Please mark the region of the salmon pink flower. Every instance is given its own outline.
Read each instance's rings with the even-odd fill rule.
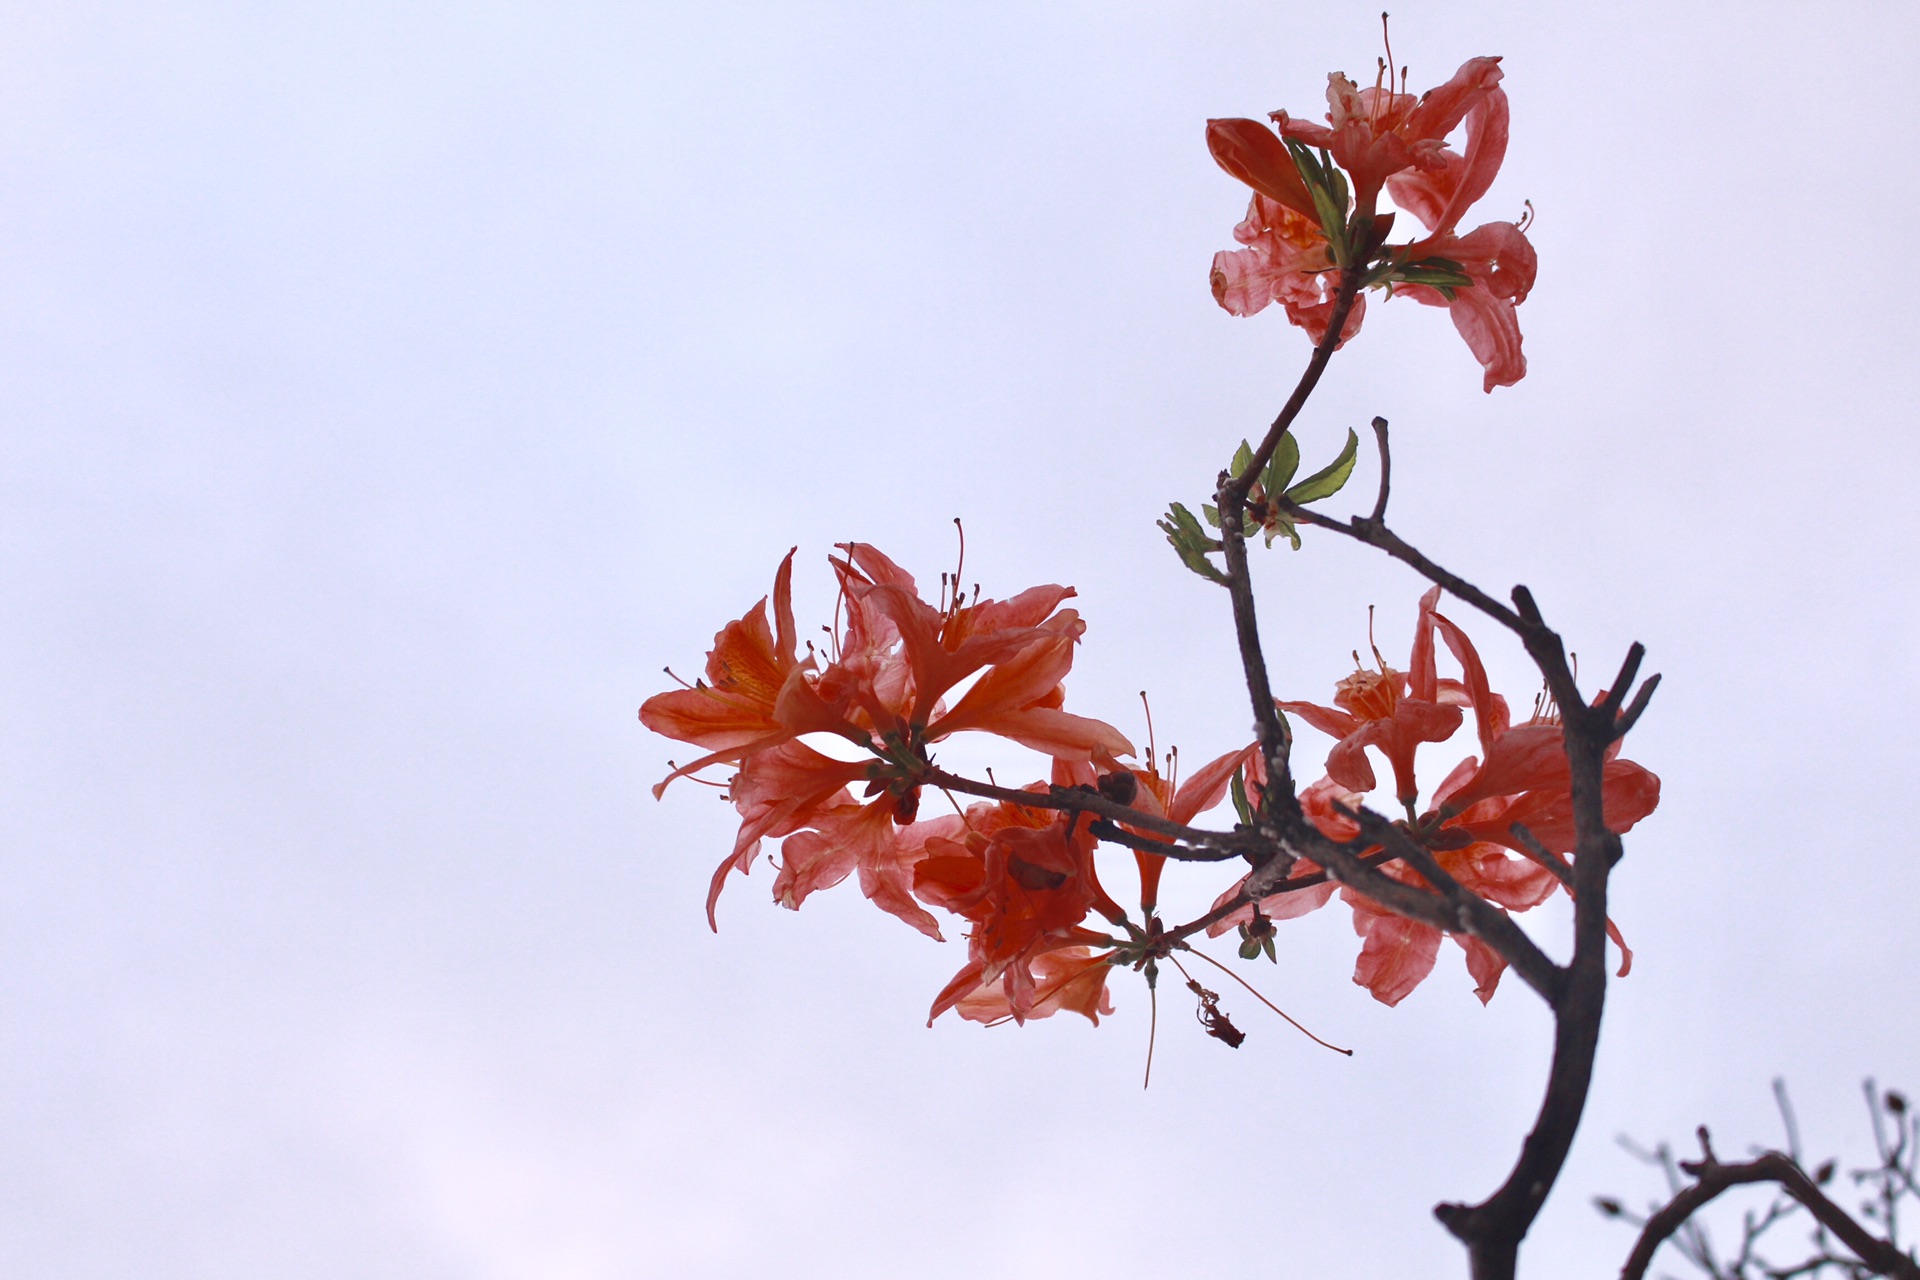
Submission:
[[[1428,175],[1427,185],[1446,192],[1445,208],[1455,224],[1468,205],[1486,193],[1504,157],[1508,136],[1508,107],[1497,57],[1478,57],[1465,62],[1450,81],[1419,96],[1394,91],[1387,66],[1375,86],[1362,90],[1342,72],[1330,74],[1327,95],[1329,107],[1325,126],[1292,118],[1283,110],[1271,114],[1281,136],[1328,150],[1352,181],[1355,203],[1364,216],[1372,216],[1380,189],[1396,176],[1412,171]],[[1467,126],[1467,150],[1464,157],[1450,153],[1445,140],[1464,122]]]
[[[789,907],[857,872],[866,897],[931,937],[941,936],[935,919],[913,898],[913,872],[932,831],[954,836],[941,825],[914,824],[921,786],[932,767],[929,747],[965,730],[996,734],[1083,767],[1133,752],[1125,737],[1106,723],[1064,711],[1064,683],[1083,624],[1073,610],[1059,607],[1073,589],[1055,585],[1036,587],[1004,602],[961,597],[957,575],[938,608],[921,600],[911,576],[872,546],[852,542],[835,564],[845,620],[829,658],[798,655],[791,605],[791,551],[776,576],[770,622],[766,599],[717,634],[702,683],[648,699],[640,716],[651,729],[709,749],[707,755],[675,770],[657,787],[714,764],[737,765],[727,789],[742,819],[732,847],[712,877],[707,904],[710,925],[730,871],[747,874],[765,838],[785,840],[774,897]],[[831,733],[867,751],[869,759],[849,761],[828,757],[799,739],[811,733]],[[950,708],[944,697],[970,677],[978,677]],[[849,789],[865,783],[860,799]]]
[[[935,999],[929,1022],[986,986],[997,986],[1016,1022],[1035,1015],[1045,998],[1045,976],[1036,966],[1042,956],[1068,947],[1099,946],[1108,939],[1081,924],[1093,910],[1116,921],[1125,915],[1101,887],[1093,865],[1094,842],[1083,819],[1002,803],[969,807],[963,834],[954,839],[928,838],[925,855],[914,867],[914,891],[923,900],[969,919],[969,960]]]
[[[1097,952],[1086,946],[1067,946],[1038,955],[1032,964],[1035,993],[1025,1012],[1016,1014],[1004,984],[983,984],[951,1005],[962,1019],[991,1025],[1008,1019],[1023,1020],[1045,1018],[1062,1011],[1080,1013],[1097,1026],[1100,1016],[1112,1014],[1114,1008],[1105,984],[1112,971],[1108,952]]]
[[[1516,310],[1531,290],[1537,271],[1537,257],[1521,223],[1496,222],[1485,224],[1465,236],[1440,231],[1404,250],[1409,265],[1435,259],[1461,268],[1472,286],[1443,290],[1421,283],[1397,283],[1394,290],[1427,305],[1446,307],[1455,326],[1484,370],[1483,391],[1519,382],[1527,369]]]
[[[777,571],[773,597],[774,628],[769,629],[765,596],[740,619],[727,624],[717,635],[706,662],[706,680],[685,689],[669,691],[648,699],[639,710],[642,723],[658,734],[712,749],[711,753],[677,769],[653,789],[657,798],[671,781],[714,764],[735,762],[755,751],[774,746],[796,735],[776,717],[775,708],[782,691],[806,664],[797,658],[794,620],[791,605],[791,574],[794,551],[789,552]]]
[[[1233,316],[1252,316],[1277,301],[1292,323],[1305,330],[1314,345],[1323,340],[1335,306],[1338,277],[1328,240],[1318,220],[1255,191],[1243,221],[1234,228],[1233,236],[1246,248],[1215,253],[1209,281],[1216,302]],[[1340,341],[1343,345],[1359,331],[1365,315],[1365,297],[1356,297],[1343,325]]]
[[[813,891],[831,887],[856,870],[862,892],[872,903],[938,941],[943,940],[936,919],[913,899],[913,868],[926,854],[927,839],[937,836],[952,838],[961,826],[957,815],[897,828],[890,802],[882,801],[861,805],[844,804],[816,815],[809,829],[798,831],[784,840],[780,850],[781,867],[773,889],[776,902],[795,910]]]
[[[1325,762],[1330,779],[1357,794],[1371,791],[1377,783],[1365,750],[1379,749],[1393,769],[1398,800],[1411,807],[1418,794],[1413,760],[1420,744],[1441,742],[1452,736],[1464,720],[1460,704],[1470,696],[1458,682],[1440,680],[1436,674],[1430,618],[1440,591],[1436,586],[1422,597],[1408,672],[1394,671],[1375,653],[1378,671],[1359,669],[1336,685],[1333,708],[1306,702],[1277,702],[1278,706],[1338,740]]]
[[[743,817],[731,852],[720,863],[711,879],[706,908],[710,926],[717,931],[715,908],[730,869],[747,875],[764,838],[782,838],[805,828],[827,813],[854,804],[848,785],[867,776],[867,763],[833,760],[794,740],[777,746],[750,754],[729,783],[729,797]]]
[[[1216,253],[1209,279],[1217,302],[1233,315],[1252,315],[1277,301],[1317,345],[1329,324],[1342,265],[1363,273],[1360,282],[1446,308],[1484,372],[1483,388],[1517,383],[1527,369],[1515,310],[1533,286],[1538,263],[1522,223],[1491,222],[1463,235],[1456,230],[1469,208],[1487,193],[1504,159],[1509,135],[1509,110],[1497,57],[1478,57],[1465,62],[1450,81],[1417,97],[1395,87],[1385,61],[1374,86],[1363,90],[1341,72],[1330,76],[1325,124],[1296,119],[1283,110],[1270,114],[1277,133],[1250,119],[1209,120],[1208,147],[1222,168],[1255,190],[1249,213],[1233,234],[1245,249]],[[1393,215],[1376,213],[1382,191],[1426,226],[1427,237],[1403,246],[1384,245]],[[1351,192],[1313,179],[1290,148],[1320,148],[1346,175]],[[1364,301],[1357,297],[1339,339],[1343,344],[1360,328]],[[1464,126],[1463,151],[1452,150],[1447,139]]]

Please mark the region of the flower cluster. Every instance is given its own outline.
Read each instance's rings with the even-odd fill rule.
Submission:
[[[1375,652],[1377,670],[1360,669],[1337,684],[1332,706],[1285,700],[1276,705],[1337,740],[1326,759],[1326,775],[1300,795],[1305,814],[1327,838],[1351,842],[1361,830],[1352,815],[1379,784],[1367,751],[1378,751],[1391,769],[1396,802],[1407,815],[1404,827],[1460,885],[1507,911],[1527,911],[1555,894],[1576,840],[1568,762],[1560,717],[1544,701],[1526,722],[1514,724],[1506,699],[1491,690],[1483,662],[1465,631],[1437,610],[1439,587],[1422,597],[1407,671],[1394,670]],[[1355,929],[1364,940],[1353,979],[1385,1004],[1397,1004],[1432,972],[1442,937],[1435,927],[1394,914],[1362,895],[1344,887],[1339,894],[1353,908]],[[1661,789],[1658,777],[1638,763],[1619,758],[1616,742],[1602,771],[1603,811],[1608,828],[1623,833],[1655,809]],[[1316,878],[1320,868],[1303,859],[1289,878],[1312,885],[1295,891],[1284,883],[1258,906],[1244,906],[1210,927],[1215,936],[1237,925],[1301,916],[1330,900],[1336,886]],[[1424,811],[1420,806],[1414,758],[1420,745],[1444,742],[1472,712],[1481,754],[1462,759],[1441,781]],[[1477,938],[1457,934],[1482,1002],[1491,997],[1506,966],[1498,953]],[[1459,679],[1438,676],[1436,638],[1462,668]],[[1382,870],[1400,880],[1424,886],[1422,876],[1402,863],[1390,862]],[[1609,924],[1622,953],[1622,976],[1631,964],[1631,954]],[[1219,906],[1235,901],[1240,885],[1220,897]]]
[[[1498,57],[1471,58],[1448,82],[1417,97],[1396,89],[1387,63],[1374,87],[1361,89],[1341,72],[1330,75],[1326,124],[1294,119],[1282,110],[1271,114],[1272,127],[1246,118],[1209,120],[1207,141],[1217,164],[1255,191],[1246,216],[1233,233],[1244,249],[1216,253],[1210,277],[1215,298],[1228,312],[1245,317],[1275,303],[1318,344],[1330,325],[1342,270],[1361,272],[1361,282],[1446,308],[1484,372],[1484,389],[1516,383],[1527,370],[1515,310],[1533,286],[1537,260],[1522,223],[1490,222],[1462,235],[1456,228],[1470,207],[1487,193],[1505,156],[1509,114]],[[1386,245],[1394,216],[1376,211],[1382,191],[1425,226],[1427,235],[1402,246]],[[1364,296],[1355,298],[1339,336],[1342,343],[1359,330],[1364,314]],[[1464,150],[1453,151],[1446,139],[1464,126]]]
[[[862,891],[876,905],[937,940],[943,935],[928,905],[952,912],[969,922],[969,962],[934,1002],[933,1015],[952,1007],[973,1019],[1042,1017],[1065,1007],[1095,1017],[1103,1008],[1106,961],[1087,949],[1105,937],[1080,927],[1092,910],[1117,920],[1123,914],[1098,884],[1086,819],[1001,801],[918,821],[921,792],[935,774],[930,747],[962,730],[991,733],[1053,757],[1056,785],[1088,785],[1134,748],[1113,726],[1063,710],[1063,683],[1084,625],[1074,610],[1060,607],[1072,588],[1037,586],[1006,601],[965,597],[957,575],[944,581],[937,605],[922,599],[911,576],[875,548],[854,542],[830,561],[839,583],[839,625],[830,654],[799,650],[791,604],[792,551],[777,570],[770,611],[765,597],[717,635],[701,682],[649,698],[639,713],[647,728],[707,750],[654,788],[713,766],[733,767],[726,792],[742,818],[732,848],[713,874],[707,905],[710,924],[730,872],[747,874],[764,839],[782,839],[774,897],[790,909],[857,872]],[[829,734],[861,749],[858,760],[835,759],[802,739]]]

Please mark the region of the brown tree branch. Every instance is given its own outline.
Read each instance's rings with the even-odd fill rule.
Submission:
[[[1358,821],[1364,834],[1404,860],[1439,892],[1451,907],[1454,921],[1446,932],[1468,934],[1487,943],[1506,960],[1513,970],[1553,1008],[1558,1004],[1564,984],[1564,973],[1511,917],[1459,883],[1424,846],[1391,821],[1369,809],[1352,810],[1336,803],[1337,809]]]
[[[1776,1150],[1739,1164],[1723,1164],[1714,1157],[1704,1128],[1699,1131],[1704,1153],[1703,1160],[1682,1162],[1680,1167],[1697,1180],[1648,1218],[1621,1273],[1622,1280],[1642,1280],[1656,1250],[1702,1208],[1734,1186],[1772,1182],[1800,1203],[1876,1274],[1900,1280],[1920,1280],[1920,1264],[1889,1241],[1872,1234],[1823,1193],[1794,1159]]]
[[[1617,726],[1614,714],[1584,704],[1573,684],[1560,637],[1545,625],[1524,587],[1514,593],[1522,641],[1561,702],[1576,832],[1573,880],[1575,947],[1573,957],[1562,972],[1564,984],[1555,1003],[1555,1043],[1547,1085],[1534,1125],[1506,1182],[1479,1205],[1441,1204],[1434,1213],[1467,1246],[1473,1280],[1513,1280],[1518,1249],[1564,1165],[1581,1118],[1590,1086],[1605,999],[1607,881],[1620,849],[1619,837],[1605,826],[1602,799],[1602,769]]]
[[[1376,437],[1380,464],[1380,470],[1375,507],[1368,518],[1369,522],[1377,525],[1384,521],[1391,490],[1391,457],[1389,443],[1389,423],[1384,417],[1376,416],[1370,422]]]
[[[985,784],[932,766],[917,777],[923,785],[1032,808],[1059,812],[1092,814],[1161,835],[1181,843],[1151,850],[1177,860],[1221,861],[1259,851],[1261,841],[1251,833],[1211,831],[1189,827],[1111,800],[1090,789],[1054,785],[1045,793]]]
[[[1261,806],[1265,809],[1276,795],[1288,816],[1297,813],[1298,807],[1290,765],[1291,733],[1273,698],[1258,628],[1243,526],[1246,496],[1312,393],[1341,339],[1341,334],[1360,287],[1362,272],[1357,266],[1343,270],[1326,331],[1294,389],[1249,462],[1238,475],[1222,473],[1216,492],[1227,580],[1241,660],[1254,715],[1254,727],[1268,775]]]

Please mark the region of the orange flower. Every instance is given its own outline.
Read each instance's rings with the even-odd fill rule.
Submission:
[[[1462,707],[1471,708],[1483,757],[1464,758],[1436,788],[1432,807],[1420,818],[1436,860],[1460,885],[1506,911],[1529,911],[1562,888],[1557,875],[1537,862],[1511,828],[1518,822],[1552,853],[1569,854],[1575,847],[1570,771],[1559,717],[1547,713],[1514,726],[1505,699],[1491,691],[1484,664],[1466,632],[1437,610],[1439,589],[1422,596],[1408,672],[1361,670],[1340,683],[1333,708],[1303,703],[1277,704],[1341,740],[1327,757],[1328,776],[1301,792],[1302,811],[1330,840],[1353,840],[1360,828],[1333,807],[1356,808],[1376,782],[1364,749],[1378,747],[1393,765],[1398,796],[1410,809],[1417,794],[1413,756],[1418,744],[1443,740],[1463,721]],[[1353,979],[1385,1004],[1396,1004],[1423,981],[1437,961],[1442,931],[1397,915],[1352,889],[1340,888],[1363,942]],[[1610,747],[1602,772],[1602,808],[1609,829],[1625,833],[1659,803],[1659,779],[1642,765],[1618,758],[1619,742]],[[1478,997],[1490,999],[1506,966],[1499,954],[1475,937],[1452,934],[1464,950]],[[1277,920],[1304,914],[1329,900],[1335,886],[1327,882],[1304,890],[1278,892],[1259,903],[1262,914]],[[1462,668],[1459,680],[1438,677],[1434,638],[1439,638]],[[1414,869],[1395,861],[1382,867],[1383,873],[1410,884],[1426,884]],[[1253,918],[1248,905],[1209,927],[1213,937]],[[1621,975],[1630,970],[1631,953],[1611,921],[1608,932],[1622,951]],[[1320,869],[1303,860],[1291,873],[1295,881],[1314,875]],[[1214,904],[1222,907],[1239,894],[1238,883]]]
[[[1375,651],[1378,671],[1359,669],[1336,685],[1333,708],[1306,702],[1277,702],[1278,706],[1339,741],[1325,761],[1329,777],[1337,784],[1359,794],[1372,790],[1377,783],[1365,750],[1380,749],[1394,771],[1397,799],[1411,807],[1418,794],[1413,761],[1420,744],[1444,741],[1458,729],[1463,719],[1460,703],[1469,696],[1458,682],[1441,682],[1435,674],[1431,616],[1439,594],[1437,586],[1422,596],[1409,672],[1393,671]]]
[[[878,905],[937,940],[936,920],[912,897],[912,867],[924,853],[926,824],[913,824],[932,745],[963,730],[994,733],[1069,762],[1108,761],[1133,749],[1109,724],[1063,711],[1063,683],[1084,625],[1074,611],[1057,607],[1073,590],[1053,585],[1034,588],[1007,601],[961,599],[957,583],[938,609],[920,599],[911,577],[875,548],[853,542],[835,564],[846,622],[826,663],[796,654],[790,591],[792,551],[776,574],[771,624],[764,599],[718,634],[707,660],[707,681],[646,700],[640,716],[650,729],[710,749],[708,754],[671,772],[654,794],[676,778],[715,764],[736,764],[728,792],[742,819],[732,848],[713,874],[707,904],[710,925],[730,870],[747,874],[764,838],[785,839],[775,898],[791,908],[858,870],[862,890]],[[836,734],[870,753],[864,761],[833,760],[796,739],[818,732]],[[979,677],[950,709],[942,698],[962,679]],[[848,790],[863,781],[865,804]]]
[[[1151,759],[1146,767],[1127,770],[1135,780],[1135,793],[1130,805],[1144,813],[1189,826],[1198,816],[1219,804],[1227,793],[1236,772],[1246,768],[1254,776],[1248,779],[1254,795],[1258,796],[1258,773],[1262,767],[1257,743],[1214,759],[1175,787],[1173,778],[1161,775]],[[1141,883],[1142,915],[1151,916],[1157,903],[1157,893],[1166,860],[1162,855],[1135,850]],[[1151,837],[1155,834],[1121,823],[1124,828],[1138,835]]]
[[[1469,208],[1487,193],[1504,159],[1509,133],[1509,109],[1497,57],[1469,59],[1449,82],[1417,97],[1395,89],[1386,63],[1373,88],[1361,89],[1341,72],[1330,75],[1326,124],[1294,119],[1283,110],[1270,114],[1278,135],[1252,119],[1209,120],[1208,146],[1218,164],[1255,191],[1246,219],[1233,232],[1245,249],[1216,253],[1209,278],[1216,301],[1233,315],[1251,315],[1277,301],[1317,345],[1330,322],[1341,263],[1366,269],[1365,283],[1445,308],[1484,371],[1483,389],[1516,383],[1527,371],[1515,309],[1531,291],[1538,263],[1522,223],[1493,222],[1462,235],[1456,229]],[[1322,190],[1335,204],[1322,209],[1283,141],[1326,150],[1351,181],[1351,207],[1338,206],[1346,193]],[[1427,227],[1427,237],[1402,247],[1383,245],[1393,215],[1375,213],[1382,189]],[[1358,332],[1365,309],[1358,297],[1339,337],[1342,344]],[[1446,139],[1465,125],[1464,152],[1453,151]],[[1374,230],[1364,246],[1344,243],[1369,225]],[[1354,262],[1370,245],[1378,260]],[[1328,241],[1329,230],[1343,239],[1339,251]]]
[[[1396,176],[1415,170],[1428,187],[1446,192],[1450,227],[1489,187],[1503,159],[1508,137],[1508,107],[1497,57],[1478,57],[1465,62],[1450,81],[1417,97],[1394,90],[1384,66],[1382,80],[1364,91],[1341,72],[1329,75],[1327,125],[1295,120],[1282,110],[1271,114],[1281,136],[1327,150],[1352,179],[1354,200],[1362,217],[1372,217],[1380,189]],[[1465,157],[1449,152],[1445,139],[1465,121],[1469,130]]]
[[[674,770],[653,789],[657,799],[671,781],[714,764],[736,762],[752,752],[772,747],[796,735],[776,717],[775,708],[783,689],[808,666],[795,655],[795,630],[791,606],[791,573],[794,551],[790,550],[777,571],[773,597],[775,630],[769,629],[765,597],[718,633],[705,663],[706,681],[651,697],[640,708],[641,723],[658,734],[712,749],[711,753]]]
[[[894,676],[895,701],[882,697],[866,700],[873,731],[927,744],[966,730],[991,732],[1061,759],[1080,760],[1132,754],[1132,744],[1109,724],[1061,711],[1061,682],[1072,666],[1073,646],[1086,628],[1075,611],[1057,606],[1075,594],[1072,588],[1053,585],[1032,588],[1007,601],[978,600],[966,605],[957,588],[943,609],[921,600],[911,579],[870,546],[848,543],[849,561],[840,565],[851,613],[869,633],[897,639],[897,653],[882,652],[871,659]],[[946,692],[984,667],[988,669],[951,709],[941,702]],[[874,625],[876,616],[888,624],[885,631]]]
[[[921,899],[971,920],[968,962],[936,997],[928,1021],[987,987],[998,986],[1009,1014],[1017,1021],[1042,1014],[1049,971],[1040,959],[1063,948],[1103,944],[1107,939],[1080,924],[1094,910],[1115,921],[1125,915],[1100,886],[1092,861],[1095,843],[1082,819],[1000,803],[970,806],[958,838],[928,838],[925,857],[914,866],[914,890]]]

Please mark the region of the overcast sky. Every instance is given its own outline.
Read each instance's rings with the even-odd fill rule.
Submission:
[[[1138,690],[1191,761],[1246,741],[1223,595],[1180,569],[1152,524],[1169,499],[1197,502],[1237,441],[1269,420],[1307,352],[1277,313],[1236,321],[1214,307],[1206,274],[1247,200],[1204,151],[1207,116],[1318,112],[1328,70],[1372,73],[1378,10],[1359,4],[364,4],[10,4],[0,16],[0,1244],[12,1276],[496,1278],[1423,1275],[1463,1270],[1430,1205],[1486,1195],[1509,1168],[1545,1078],[1548,1018],[1517,981],[1482,1010],[1453,947],[1425,988],[1389,1011],[1348,980],[1358,942],[1340,909],[1286,926],[1263,990],[1354,1058],[1327,1054],[1235,995],[1243,1049],[1212,1042],[1169,999],[1147,1093],[1145,992],[1122,980],[1111,1021],[924,1027],[927,1003],[962,960],[841,889],[782,912],[764,866],[726,892],[715,937],[700,906],[735,819],[702,788],[647,794],[679,748],[641,730],[634,710],[761,594],[793,545],[804,626],[828,620],[830,543],[871,540],[930,583],[951,563],[956,515],[986,594],[1070,582],[1089,621],[1068,704],[1139,735]],[[1521,311],[1531,374],[1492,396],[1442,313],[1402,302],[1374,309],[1300,426],[1311,459],[1378,412],[1395,423],[1397,524],[1495,593],[1527,581],[1594,676],[1637,637],[1666,682],[1629,751],[1665,779],[1663,806],[1630,837],[1613,908],[1639,963],[1613,990],[1595,1093],[1576,1153],[1528,1248],[1534,1275],[1613,1275],[1630,1240],[1586,1198],[1655,1191],[1612,1135],[1777,1142],[1767,1082],[1788,1077],[1816,1151],[1864,1151],[1860,1077],[1920,1088],[1920,839],[1909,816],[1920,729],[1920,589],[1915,580],[1919,302],[1907,275],[1918,164],[1909,89],[1920,25],[1911,5],[1603,3],[1398,6],[1394,46],[1418,90],[1477,54],[1505,55],[1513,141],[1486,218],[1538,211],[1539,287]],[[1260,557],[1264,619],[1283,696],[1326,700],[1377,603],[1382,651],[1403,659],[1418,581],[1327,538]],[[1520,653],[1477,626],[1497,684],[1524,707],[1534,686]],[[1169,884],[1189,904],[1222,887],[1201,871]],[[1565,912],[1541,910],[1540,936],[1563,952]]]

